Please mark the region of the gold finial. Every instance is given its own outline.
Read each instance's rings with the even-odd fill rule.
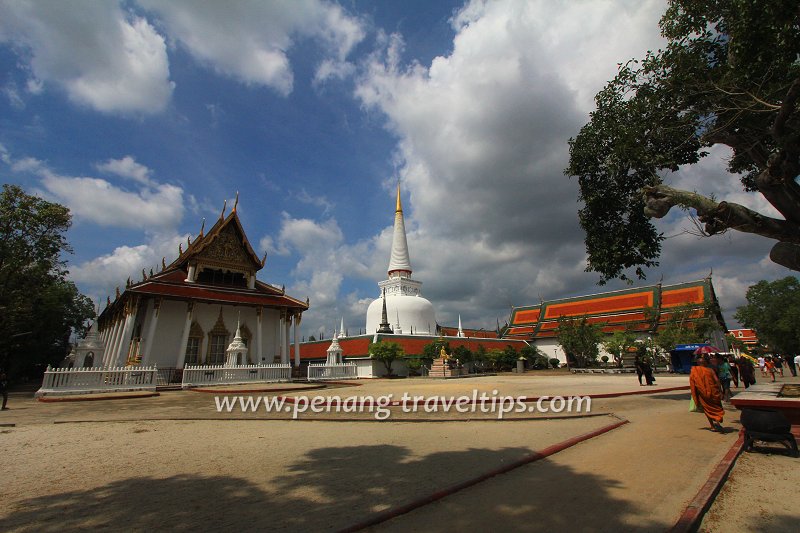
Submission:
[[[149,273],[150,277],[153,277],[154,273],[152,268],[151,267]]]
[[[189,245],[190,247],[191,245],[191,237],[189,236],[187,236],[187,250]]]
[[[224,216],[227,205],[227,201],[225,198],[222,211],[220,216],[220,220],[224,219]]]
[[[120,290],[118,285],[115,289],[115,302],[117,298],[118,300],[120,296]]]
[[[306,299],[306,306],[308,307],[310,304],[310,300],[308,296]]]
[[[130,287],[131,283],[131,279],[132,278],[128,277],[126,283],[126,288]]]
[[[238,206],[239,196],[239,191],[236,192],[235,202],[233,207],[232,212],[236,212],[237,206]]]
[[[203,218],[202,221],[201,228],[199,234],[199,235],[201,238],[204,234],[205,218]]]
[[[162,257],[162,263],[161,261],[162,266],[162,270],[165,270],[166,268],[165,257]]]
[[[108,308],[111,304],[110,296],[107,296],[107,306]]]
[[[182,243],[179,243],[179,254],[181,255],[183,254]]]
[[[145,269],[143,267],[142,272],[143,281],[148,279],[147,278],[147,277]]]
[[[397,189],[396,202],[396,212],[398,212],[402,213],[401,195],[400,192],[400,183],[398,179]]]
[[[265,250],[263,257],[261,261],[261,264],[262,268],[264,267],[266,262],[267,257],[267,253]]]
[[[285,285],[282,285],[281,289],[281,293],[284,294],[285,294]]]

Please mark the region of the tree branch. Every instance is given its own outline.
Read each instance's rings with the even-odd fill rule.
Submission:
[[[644,214],[653,218],[663,218],[673,206],[680,206],[684,208],[694,208],[697,212],[699,220],[705,224],[705,231],[710,235],[717,234],[729,229],[755,234],[788,243],[800,244],[800,224],[790,221],[781,220],[765,216],[739,204],[726,202],[718,202],[697,193],[679,190],[663,185],[642,188],[645,204]]]

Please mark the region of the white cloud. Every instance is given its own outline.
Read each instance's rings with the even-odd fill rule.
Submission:
[[[44,162],[29,157],[12,162],[12,171],[17,172],[27,172],[39,176],[44,193],[67,206],[78,220],[84,220],[96,223],[102,226],[136,228],[148,230],[162,230],[176,228],[182,219],[184,211],[183,198],[183,190],[175,185],[150,182],[135,191],[124,190],[103,179],[90,177],[79,177],[60,175],[49,168]],[[140,170],[131,157],[132,164],[121,168]]]
[[[97,164],[96,168],[102,172],[115,174],[119,176],[131,179],[143,185],[151,185],[150,177],[151,171],[147,166],[137,163],[132,156],[128,155],[120,159],[110,159],[102,163]]]
[[[14,1],[0,3],[0,41],[12,42],[34,76],[28,84],[28,91],[35,95],[42,90],[42,84],[52,83],[64,89],[71,100],[99,111],[110,113],[155,113],[163,110],[169,102],[174,85],[170,80],[165,41],[146,20],[126,11],[116,2],[78,1],[69,2],[44,2]]]
[[[143,268],[149,276],[150,268],[156,272],[161,269],[162,257],[168,265],[178,254],[178,247],[180,243],[186,244],[188,235],[180,235],[174,232],[157,232],[150,235],[146,243],[134,246],[122,246],[115,248],[112,252],[70,267],[70,278],[81,286],[82,290],[102,306],[105,301],[106,296],[111,296],[113,301],[115,287],[120,286],[129,277],[134,281],[141,281]]]
[[[398,136],[397,152],[404,189],[411,195],[405,215],[414,276],[425,282],[424,293],[436,305],[439,322],[453,324],[460,313],[471,327],[494,327],[494,315],[504,320],[511,305],[533,304],[539,300],[622,288],[621,281],[598,287],[599,275],[585,273],[584,234],[577,223],[578,182],[562,175],[568,161],[567,139],[576,135],[593,108],[593,96],[616,72],[618,64],[662,45],[657,23],[666,6],[661,2],[470,2],[452,20],[455,35],[451,54],[434,58],[430,65],[400,63],[404,43],[399,35],[388,36],[364,67],[355,94],[367,110],[378,110],[386,116],[386,127]],[[671,283],[704,277],[712,264],[724,308],[734,308],[741,288],[764,275],[760,268],[735,268],[744,261],[756,265],[764,257],[764,241],[740,235],[700,240],[688,235],[667,240],[660,268],[650,270],[648,282],[654,283],[661,273]],[[688,188],[701,190],[704,185],[719,196],[736,189],[736,178],[726,175],[719,154],[674,178],[695,184]],[[385,232],[375,238],[374,254],[388,258],[389,239]],[[765,207],[756,196],[734,193],[732,198],[755,207]],[[679,227],[675,220],[658,222],[675,233]]]
[[[329,61],[343,62],[354,46],[363,39],[365,34],[360,21],[345,13],[340,5],[320,0],[299,0],[288,3],[278,3],[257,1],[217,2],[197,2],[186,0],[163,2],[152,0],[138,0],[138,3],[158,16],[172,39],[181,44],[196,59],[210,66],[218,72],[249,84],[271,87],[281,95],[289,95],[293,86],[293,74],[287,53],[296,37],[309,37],[319,41],[327,56],[320,68],[323,73],[317,75],[330,77],[334,72],[330,67]]]

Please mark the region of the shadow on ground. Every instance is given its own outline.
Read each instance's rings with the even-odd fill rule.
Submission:
[[[163,478],[133,477],[85,490],[70,491],[22,500],[0,520],[0,531],[57,532],[80,529],[144,530],[167,529],[180,531],[225,529],[283,531],[337,530],[367,519],[372,513],[407,503],[465,479],[447,475],[453,463],[474,465],[474,476],[531,453],[526,448],[486,449],[434,453],[420,458],[412,455],[408,448],[389,445],[319,448],[298,459],[276,478],[260,486],[251,480],[226,476],[179,475]],[[577,522],[579,529],[618,531],[664,530],[670,525],[648,522],[646,510],[636,509],[632,504],[609,495],[618,482],[577,472],[544,459],[504,475],[514,475],[520,481],[513,491],[497,490],[491,498],[474,501],[467,490],[439,502],[448,506],[448,514],[426,524],[425,531],[449,530],[474,531],[473,517],[491,517],[507,531],[544,531],[563,530]],[[557,479],[556,487],[542,486],[543,481]],[[499,477],[483,483],[495,483]]]

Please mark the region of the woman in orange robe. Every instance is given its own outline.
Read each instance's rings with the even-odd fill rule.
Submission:
[[[697,357],[696,361],[696,365],[692,367],[690,375],[690,383],[691,393],[695,403],[705,414],[713,430],[722,432],[721,422],[723,421],[724,410],[722,406],[722,400],[721,385],[719,380],[715,371],[707,366],[707,361],[702,355]]]

